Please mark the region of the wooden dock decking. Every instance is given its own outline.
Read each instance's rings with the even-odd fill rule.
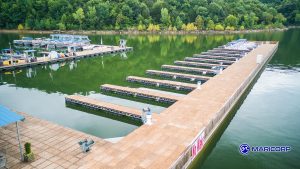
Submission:
[[[197,54],[194,54],[193,57],[198,58],[202,58],[206,59],[204,58],[213,59],[221,59],[225,60],[236,61],[237,57],[233,57],[219,56],[204,55]]]
[[[218,66],[216,67],[221,67],[225,68],[229,66],[227,65],[220,64],[206,63],[195,62],[181,61],[175,61],[174,64],[177,65],[187,66],[198,67],[207,67],[209,68],[214,67]]]
[[[134,82],[138,83],[147,84],[158,87],[163,86],[178,90],[185,90],[190,91],[196,88],[197,86],[198,85],[187,83],[179,82],[167,80],[161,80],[148,78],[133,76],[128,76],[126,79],[127,81]]]
[[[114,114],[118,115],[122,115],[130,117],[137,119],[141,119],[142,110],[140,110],[123,106],[106,102],[98,100],[83,96],[77,95],[73,95],[69,96],[66,96],[65,99],[66,102],[69,103],[82,105],[86,107],[98,110],[102,110]]]
[[[219,53],[234,54],[240,54],[244,53],[244,51],[238,50],[231,50],[229,51],[217,49],[211,49],[213,50],[209,50],[206,52]]]
[[[207,74],[218,74],[219,71],[217,70],[208,69],[200,68],[189,67],[181,66],[167,65],[163,65],[161,66],[163,70],[173,70],[187,72],[200,73],[204,75]]]
[[[161,76],[165,77],[169,77],[175,79],[179,78],[182,79],[192,81],[206,81],[210,79],[212,77],[207,76],[203,76],[190,74],[186,74],[173,72],[164,71],[152,70],[148,70],[147,69],[146,74],[153,75]]]
[[[23,68],[27,67],[31,67],[41,65],[55,63],[62,62],[79,59],[89,57],[93,57],[101,55],[116,53],[120,52],[124,52],[129,51],[134,49],[131,47],[122,48],[117,46],[102,46],[104,47],[99,47],[92,50],[87,50],[79,52],[75,52],[76,54],[76,56],[72,56],[54,59],[44,59],[43,57],[39,57],[38,60],[39,61],[26,63],[12,65],[6,66],[0,66],[0,72],[3,71],[8,71]]]
[[[183,98],[182,96],[173,95],[160,92],[148,91],[135,88],[126,87],[108,84],[103,84],[105,85],[101,85],[101,91],[117,93],[118,94],[122,94],[130,96],[137,97],[145,99],[152,100],[159,102],[170,103],[174,103],[179,100]]]
[[[224,53],[215,52],[217,53],[213,52],[203,52],[200,54],[207,55],[221,56],[219,55],[224,56],[235,57],[239,57],[242,55],[240,54],[234,54],[228,53],[222,52]]]
[[[183,60],[187,61],[196,62],[206,62],[213,63],[217,63],[221,64],[219,63],[228,64],[230,65],[236,62],[234,61],[227,60],[217,59],[202,58],[188,57],[187,57]]]
[[[146,169],[169,168],[174,169],[186,167],[193,161],[192,150],[195,146],[199,138],[199,134],[204,133],[203,142],[204,146],[221,123],[253,80],[263,68],[267,61],[271,58],[278,48],[278,43],[270,42],[260,43],[260,45],[238,61],[227,68],[222,73],[215,76],[202,85],[201,89],[194,90],[187,95],[181,98],[175,103],[161,113],[152,125],[144,125],[138,128],[115,144],[109,143],[97,138],[96,143],[90,152],[85,154],[81,153],[77,144],[78,140],[89,136],[51,123],[47,123],[29,117],[21,125],[21,140],[26,141],[32,141],[33,145],[33,150],[39,158],[35,162],[27,164],[20,163],[15,159],[10,159],[10,166],[16,168],[42,168],[46,167],[51,168],[95,168],[130,169],[137,168]],[[0,128],[0,142],[9,142],[10,148],[16,151],[9,151],[9,156],[18,158],[17,147],[17,142],[13,141],[15,137],[14,133],[15,129],[10,126],[8,130]],[[263,55],[263,59],[261,64],[257,64],[257,55]],[[43,156],[42,160],[39,159]]]

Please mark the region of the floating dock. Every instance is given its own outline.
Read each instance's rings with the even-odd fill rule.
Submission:
[[[66,96],[65,99],[66,103],[69,103],[79,105],[92,109],[96,110],[100,110],[111,113],[117,115],[121,115],[129,117],[136,119],[141,119],[142,111],[137,109],[127,107],[110,103],[98,100],[83,96],[76,95],[72,95],[70,96]]]
[[[192,91],[193,90],[197,87],[197,85],[188,83],[179,82],[167,80],[161,80],[148,78],[132,76],[128,76],[126,79],[127,81],[132,82],[144,84],[158,87],[162,87],[161,86],[170,88],[178,90]]]
[[[249,51],[237,50],[224,50],[220,49],[222,50],[214,49],[212,50],[208,50],[207,52],[217,53],[221,53],[222,55],[222,53],[231,54],[242,54],[246,52],[250,52]]]
[[[200,73],[204,75],[209,74],[214,75],[219,73],[219,71],[217,70],[207,69],[199,68],[187,67],[181,66],[167,65],[163,65],[161,66],[163,70],[168,70],[181,71],[185,72]]]
[[[175,61],[174,64],[177,65],[185,66],[200,67],[204,67],[209,68],[216,67],[220,67],[224,68],[224,69],[228,67],[228,65],[219,64],[205,63],[196,62],[180,61]]]
[[[203,81],[201,82],[209,80],[212,77],[207,76],[203,76],[190,74],[186,74],[173,72],[162,71],[154,70],[148,70],[147,69],[146,74],[159,76],[172,78],[175,79],[181,79],[191,81]]]
[[[118,142],[113,144],[100,139],[95,139],[96,143],[89,153],[81,153],[78,145],[78,141],[90,136],[66,128],[32,119],[27,116],[25,122],[21,124],[21,136],[33,142],[35,153],[39,159],[32,163],[22,163],[14,161],[10,163],[10,167],[16,168],[29,167],[42,168],[46,167],[51,168],[116,168],[128,169],[135,168],[146,169],[167,168],[172,169],[187,168],[195,159],[207,144],[209,144],[213,134],[216,133],[221,124],[233,108],[238,102],[242,95],[263,69],[266,64],[278,49],[278,42],[255,42],[259,45],[243,57],[238,61],[227,67],[222,73],[211,78],[199,88],[196,89],[183,97],[176,98],[178,101],[160,113],[151,125],[143,125],[135,130]],[[16,150],[7,152],[16,159],[20,156],[16,151],[18,146],[16,141],[14,141],[15,135],[15,125],[9,125],[9,133],[1,128],[0,131],[0,142],[10,142],[9,146]],[[142,91],[137,89],[107,85],[103,85],[101,89],[118,92],[130,95],[135,95],[136,90],[140,93]],[[141,98],[150,95],[155,99],[154,92],[146,93],[142,93]],[[164,95],[160,93],[157,95]]]
[[[221,56],[237,57],[242,57],[242,54],[236,54],[224,53],[226,52],[222,53],[216,52],[218,53],[212,52],[203,52],[200,54],[206,55]]]
[[[164,103],[172,104],[182,98],[181,96],[173,95],[160,92],[149,91],[133,88],[126,87],[113,85],[107,84],[103,84],[105,85],[101,85],[100,90],[106,92],[110,92],[123,95],[135,97],[145,99],[151,100]]]
[[[226,60],[216,59],[212,59],[204,58],[206,59],[201,58],[187,57],[183,60],[187,61],[196,62],[203,62],[207,63],[205,62],[211,63],[226,64],[230,65],[236,62],[234,61]]]
[[[95,48],[92,50],[86,50],[78,52],[75,52],[75,56],[66,57],[54,59],[50,59],[46,58],[46,59],[42,57],[37,57],[38,61],[34,62],[25,63],[12,65],[8,66],[0,66],[0,72],[3,71],[9,71],[23,68],[36,66],[40,65],[56,63],[74,60],[90,57],[94,57],[103,55],[130,51],[134,49],[131,47],[126,47],[122,48],[118,46],[103,46],[101,47]]]
[[[219,59],[228,60],[235,61],[239,58],[233,57],[220,56],[216,56],[206,55],[194,54],[193,57],[198,58],[202,58],[206,59],[204,58],[211,59]]]

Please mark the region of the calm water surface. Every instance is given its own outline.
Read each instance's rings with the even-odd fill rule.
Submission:
[[[122,36],[103,36],[104,44],[117,44],[120,37],[128,40],[128,46],[134,47],[133,51],[125,54],[109,55],[102,57],[83,59],[79,61],[53,65],[43,66],[12,72],[3,73],[0,77],[0,103],[16,111],[22,111],[40,118],[44,119],[103,138],[117,137],[124,136],[136,129],[139,125],[133,122],[121,120],[113,117],[108,117],[104,112],[93,112],[72,107],[66,107],[64,100],[64,95],[80,94],[110,102],[140,109],[147,106],[151,107],[155,112],[160,113],[165,107],[129,100],[122,99],[114,96],[108,96],[100,93],[99,86],[107,83],[125,86],[134,86],[124,81],[127,75],[145,76],[145,69],[160,69],[161,64],[171,64],[176,60],[180,60],[195,53],[199,53],[220,45],[237,38],[246,38],[250,40],[279,40],[280,44],[278,51],[251,90],[245,99],[222,128],[220,133],[204,153],[200,161],[198,158],[192,168],[300,168],[300,132],[300,101],[300,30],[295,29],[284,32],[260,33],[233,35],[194,35],[174,36],[160,35]],[[288,153],[258,153],[245,156],[239,155],[238,146],[245,142],[251,145],[292,145],[292,151]],[[41,35],[0,34],[0,48],[8,48],[8,43],[23,36],[41,37]],[[93,43],[100,43],[101,36],[89,36]]]

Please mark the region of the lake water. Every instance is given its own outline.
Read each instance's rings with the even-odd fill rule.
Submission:
[[[219,133],[207,148],[200,160],[198,158],[192,168],[300,168],[300,135],[298,131],[300,124],[300,29],[294,29],[283,32],[276,32],[227,35],[156,35],[108,35],[102,36],[104,44],[113,44],[117,45],[120,38],[127,38],[127,45],[134,47],[133,51],[125,54],[108,55],[101,57],[83,59],[79,61],[66,63],[57,65],[43,66],[0,74],[0,103],[16,111],[25,112],[34,116],[103,138],[120,137],[124,136],[138,128],[138,124],[129,120],[124,120],[109,116],[102,112],[83,110],[77,107],[65,107],[64,95],[80,94],[110,102],[140,109],[148,106],[155,112],[159,113],[166,108],[161,105],[151,105],[146,102],[144,103],[101,94],[99,86],[106,83],[116,85],[142,87],[137,85],[132,85],[125,81],[127,75],[144,76],[147,69],[154,69],[159,70],[162,64],[171,64],[176,60],[181,60],[187,56],[207,50],[238,38],[245,38],[249,40],[276,40],[280,42],[278,51],[267,66],[266,70],[262,74],[241,104],[222,127]],[[292,145],[292,151],[285,153],[254,153],[247,156],[240,155],[238,148],[241,143],[247,143],[251,145]],[[0,34],[0,49],[9,47],[8,42],[25,36],[40,37],[49,35],[38,35]],[[93,43],[100,43],[101,36],[97,35],[89,36]]]

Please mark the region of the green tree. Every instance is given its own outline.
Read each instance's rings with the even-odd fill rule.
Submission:
[[[86,18],[88,22],[87,21],[87,25],[92,29],[95,29],[95,26],[97,22],[97,18],[98,19],[96,15],[96,10],[95,6],[91,7],[88,7],[88,10],[86,16],[88,17]]]
[[[176,18],[175,25],[178,30],[180,30],[182,27],[183,23],[180,17],[181,16],[177,16]]]
[[[24,26],[21,24],[18,25],[18,30],[24,30]]]
[[[198,30],[202,30],[204,26],[204,21],[202,17],[198,15],[196,18],[195,23],[196,26]]]
[[[228,15],[225,20],[226,27],[227,26],[228,26],[236,28],[238,24],[238,18],[233,15]]]
[[[170,25],[171,21],[170,20],[170,16],[167,8],[162,8],[161,11],[161,21],[164,26],[167,27]]]
[[[82,8],[78,8],[76,12],[74,13],[73,14],[73,18],[79,22],[80,26],[80,31],[82,28],[82,24],[85,17],[84,12]]]
[[[295,23],[300,24],[300,13],[298,14],[296,14],[295,21]]]
[[[215,26],[215,25],[213,21],[214,20],[209,19],[211,20],[208,20],[207,27],[208,30],[214,30]]]
[[[263,12],[262,18],[265,24],[271,24],[273,17],[273,15],[267,12]]]
[[[224,27],[220,24],[216,24],[214,29],[217,31],[223,31],[224,29]]]
[[[61,30],[66,30],[66,28],[65,24],[60,22],[60,23],[57,24],[57,25],[60,31]]]

